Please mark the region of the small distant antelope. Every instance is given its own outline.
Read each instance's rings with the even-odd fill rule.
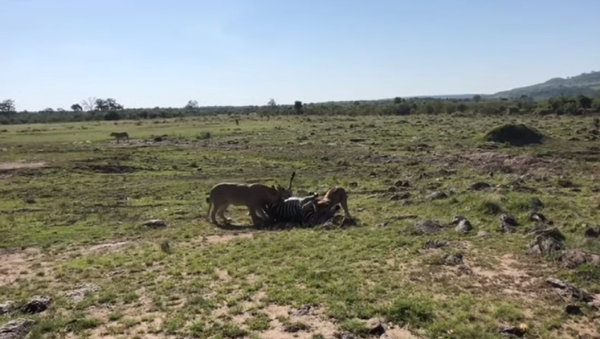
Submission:
[[[118,144],[120,139],[126,139],[128,143],[129,141],[128,133],[126,132],[119,133],[113,132],[109,135],[112,136],[113,136],[117,139],[116,140]]]

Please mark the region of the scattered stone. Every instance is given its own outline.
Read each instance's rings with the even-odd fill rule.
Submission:
[[[565,312],[570,315],[582,315],[583,313],[580,307],[575,305],[567,305],[565,309]]]
[[[7,301],[1,304],[0,305],[0,315],[6,314],[11,312],[16,308],[15,303],[14,301]]]
[[[161,241],[160,247],[163,252],[169,254],[171,253],[171,249],[168,241],[163,241],[162,243]]]
[[[360,338],[351,333],[347,332],[346,333],[336,334],[335,337],[341,339],[356,339]]]
[[[500,231],[503,232],[508,233],[512,233],[516,232],[516,227],[519,226],[519,225],[513,216],[508,214],[502,214],[500,217]]]
[[[73,301],[78,302],[84,299],[85,296],[92,293],[96,292],[100,290],[100,287],[94,284],[83,284],[78,286],[73,290],[66,293],[67,298],[71,299]]]
[[[353,139],[349,139],[349,141],[354,142],[363,142],[367,139],[361,138],[351,138]]]
[[[573,269],[585,264],[590,264],[600,268],[600,255],[579,250],[568,250],[563,252],[560,258],[560,260],[566,268]]]
[[[355,188],[358,187],[358,183],[356,182],[352,182],[347,185],[351,188]]]
[[[302,305],[300,308],[292,312],[291,315],[295,317],[300,317],[305,316],[310,314],[312,308],[311,305]]]
[[[499,334],[505,337],[510,338],[520,338],[524,336],[525,332],[525,330],[519,327],[512,326],[508,325],[501,325],[498,330]]]
[[[537,212],[534,212],[530,214],[529,219],[531,221],[535,221],[543,223],[545,223],[548,221],[546,217],[542,214]]]
[[[483,182],[478,182],[476,183],[475,183],[470,186],[470,190],[474,191],[478,191],[487,189],[491,187],[491,185],[487,183]]]
[[[380,319],[374,318],[368,320],[366,326],[367,326],[369,335],[372,336],[379,337],[383,335],[386,331],[382,321]]]
[[[469,267],[463,264],[462,264],[458,266],[458,271],[459,275],[472,275],[473,273],[472,269]]]
[[[445,240],[433,239],[435,240],[429,240],[424,242],[422,246],[422,249],[435,249],[444,247],[449,246],[449,242]]]
[[[164,228],[166,227],[166,223],[162,220],[158,219],[152,219],[143,223],[142,226],[143,226],[154,229]]]
[[[400,196],[398,194],[394,194],[390,197],[390,201],[396,201],[400,200]]]
[[[429,234],[436,233],[440,231],[441,231],[442,227],[440,223],[434,220],[424,220],[417,222],[415,225],[415,229],[417,233],[422,234]]]
[[[567,179],[558,179],[557,183],[560,187],[565,188],[571,188],[575,186],[573,182]]]
[[[455,229],[457,233],[465,234],[473,230],[473,228],[470,222],[465,217],[458,215],[456,216],[455,216],[451,224],[457,225]]]
[[[558,279],[552,278],[548,278],[546,281],[548,285],[549,285],[563,298],[571,299],[575,301],[591,302],[594,300],[593,296],[588,293],[573,286],[565,282]]]
[[[585,230],[584,235],[585,237],[592,238],[598,238],[600,235],[600,227],[596,228],[598,229],[591,228],[593,227],[589,227]]]
[[[531,199],[530,206],[533,211],[537,211],[545,207],[544,206],[543,202],[537,197],[535,197]]]
[[[533,241],[529,245],[529,254],[548,255],[559,252],[564,250],[564,246],[563,242],[565,238],[563,234],[556,228],[552,227],[533,231],[532,233],[536,235]]]
[[[435,191],[428,195],[427,196],[426,198],[430,200],[440,200],[448,198],[448,196],[446,193],[438,191]]]
[[[394,186],[392,186],[388,188],[388,192],[389,192],[393,193],[397,191],[397,188]]]
[[[31,314],[38,313],[45,311],[52,300],[51,297],[47,296],[35,296],[32,298],[24,305],[22,309],[23,313],[27,313]]]
[[[455,254],[446,254],[442,259],[444,264],[452,266],[459,265],[463,264],[463,256],[460,252]]]
[[[399,180],[395,182],[394,186],[397,187],[410,187],[410,183],[407,181],[401,180]]]
[[[0,329],[0,339],[22,339],[26,337],[34,323],[32,320],[24,319],[17,319],[4,324]]]

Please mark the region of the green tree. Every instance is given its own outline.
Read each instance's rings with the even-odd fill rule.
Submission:
[[[399,104],[403,102],[403,99],[399,97],[395,97],[393,102],[395,103],[393,104]]]
[[[79,112],[83,111],[83,107],[79,104],[74,104],[70,106],[71,110],[75,112]]]
[[[475,95],[472,100],[475,102],[480,102],[482,98],[481,95]]]
[[[104,120],[110,121],[114,121],[122,119],[121,118],[120,114],[115,110],[112,110],[103,115]]]
[[[294,109],[296,112],[296,114],[302,114],[303,112],[303,103],[300,101],[295,101],[294,105]]]
[[[16,108],[14,102],[14,100],[10,99],[8,99],[1,102],[0,103],[0,114],[4,115],[8,115],[12,113],[16,112]]]
[[[187,111],[192,112],[198,110],[199,106],[197,101],[195,100],[189,100],[185,107],[183,108]]]
[[[579,104],[580,107],[584,109],[588,109],[592,107],[592,99],[583,95],[579,95],[577,98],[577,100]]]

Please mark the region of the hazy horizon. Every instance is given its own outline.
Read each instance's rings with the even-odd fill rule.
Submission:
[[[65,109],[90,97],[113,98],[126,107],[182,107],[190,100],[197,100],[200,106],[225,105],[265,105],[271,97],[278,103],[366,100],[412,96],[472,94],[487,94],[597,70],[600,45],[592,43],[600,24],[595,18],[600,3],[592,0],[552,1],[533,0],[526,3],[513,0],[492,2],[427,0],[418,2],[335,0],[322,1],[228,0],[219,1],[61,0],[0,0],[0,36],[8,52],[0,54],[0,100],[14,99],[18,110],[38,111],[48,107]]]

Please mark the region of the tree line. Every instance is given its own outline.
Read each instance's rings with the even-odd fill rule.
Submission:
[[[315,103],[304,103],[296,100],[293,104],[277,104],[273,98],[267,104],[259,106],[199,106],[197,101],[191,100],[181,108],[164,107],[146,108],[125,108],[114,99],[110,98],[105,99],[91,98],[72,105],[69,110],[48,108],[37,112],[18,111],[14,101],[9,99],[0,102],[0,124],[50,123],[55,122],[66,122],[132,119],[137,120],[194,116],[258,114],[262,116],[285,115],[410,115],[415,114],[502,115],[534,114],[541,115],[555,114],[560,115],[578,115],[592,113],[600,113],[600,98],[593,98],[582,95],[571,97],[556,97],[540,101],[536,101],[524,95],[518,98],[488,99],[478,95],[468,98],[455,99],[445,98],[399,98],[380,100]]]

